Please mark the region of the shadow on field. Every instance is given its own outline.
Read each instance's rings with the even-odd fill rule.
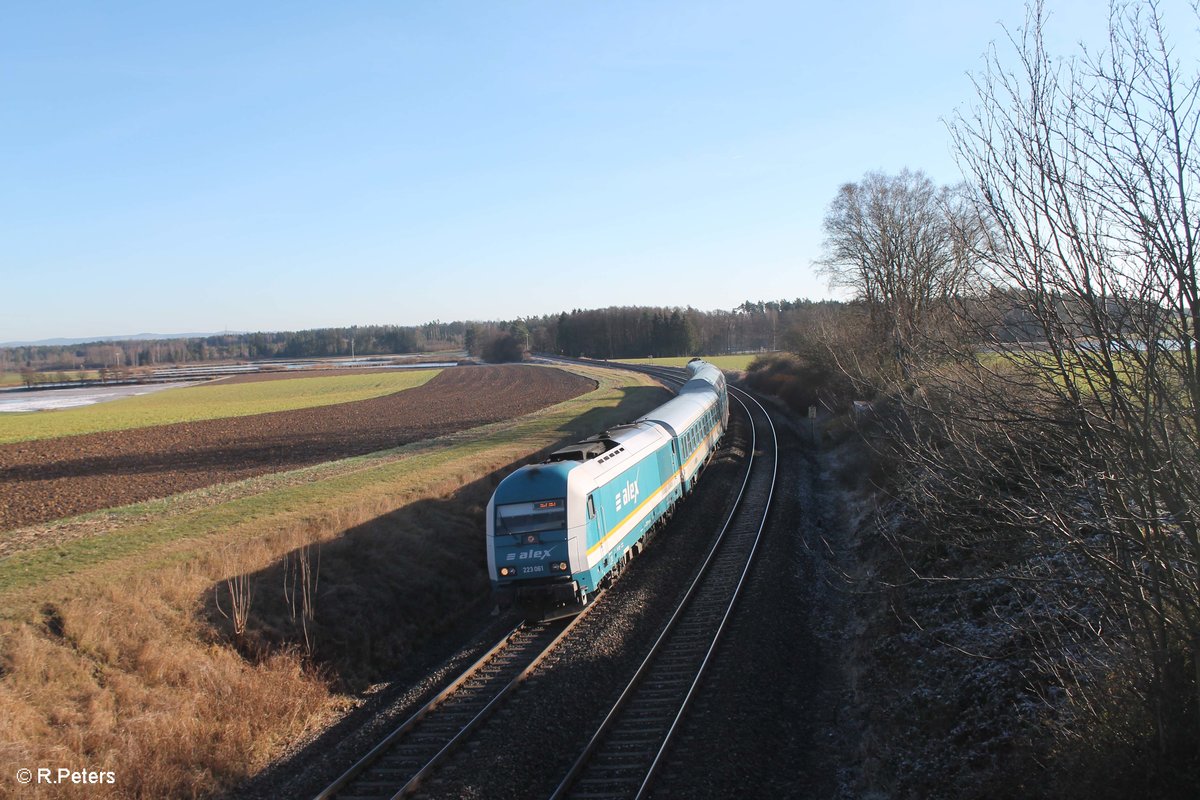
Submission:
[[[204,599],[204,615],[221,639],[233,644],[248,660],[257,661],[281,651],[297,650],[328,677],[335,689],[353,693],[396,674],[426,642],[472,619],[483,622],[491,609],[484,543],[484,512],[492,492],[501,479],[519,465],[543,459],[548,450],[514,463],[457,488],[444,497],[414,502],[330,536],[328,531],[297,532],[296,543],[324,539],[321,543],[295,547],[262,570],[238,575],[209,587]],[[669,395],[655,387],[626,388],[617,408],[588,410],[563,428],[563,441],[571,441],[635,417],[659,404]]]

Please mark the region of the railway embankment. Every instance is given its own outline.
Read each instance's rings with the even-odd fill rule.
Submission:
[[[888,459],[888,428],[875,415],[889,413],[885,402],[864,414],[830,417],[817,424],[819,445],[810,451],[819,535],[805,542],[803,558],[811,558],[825,584],[828,616],[816,626],[832,649],[826,667],[834,676],[841,696],[829,742],[840,736],[846,746],[832,753],[838,761],[837,793],[811,796],[963,798],[1194,796],[1186,776],[1187,754],[1158,754],[1179,771],[1154,766],[1155,757],[1131,731],[1147,731],[1135,698],[1123,698],[1115,676],[1097,671],[1093,691],[1112,679],[1109,712],[1102,720],[1073,702],[1060,671],[1121,662],[1098,636],[1071,638],[1074,627],[1102,615],[1103,596],[1088,588],[1091,580],[1067,557],[1045,560],[1032,544],[992,527],[989,548],[969,548],[931,533],[901,499],[919,478]],[[989,531],[989,499],[982,497],[972,520],[979,531]],[[823,597],[818,593],[811,607],[819,617]],[[1074,664],[1061,661],[1067,643]]]

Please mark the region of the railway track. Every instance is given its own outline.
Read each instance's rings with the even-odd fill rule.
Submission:
[[[556,790],[552,797],[640,797],[645,793],[698,686],[727,621],[749,568],[770,506],[777,466],[774,431],[768,414],[751,396],[730,387],[730,394],[753,422],[751,454],[738,496],[721,531],[685,595],[617,701]],[[468,742],[579,622],[598,604],[599,597],[575,618],[517,625],[478,660],[315,798],[319,800],[358,800],[407,797],[416,793],[438,772],[437,782],[459,770],[450,756]],[[675,386],[682,383],[681,371],[646,367],[641,370]]]
[[[563,798],[643,798],[699,685],[744,584],[769,514],[778,469],[775,430],[765,409],[752,396],[731,387],[730,393],[754,421],[753,454],[762,448],[763,456],[754,458],[732,512],[710,554],[670,620],[627,685],[552,796],[552,800]],[[665,374],[657,370],[645,370],[664,378]]]
[[[541,623],[520,623],[481,657],[317,796],[315,800],[371,800],[406,797],[414,793],[428,776],[499,707],[536,668],[586,613],[587,609],[573,618]]]

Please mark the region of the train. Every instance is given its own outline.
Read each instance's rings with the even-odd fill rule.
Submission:
[[[586,606],[645,546],[648,536],[692,490],[704,467],[711,460],[729,424],[729,401],[725,378],[721,370],[699,358],[687,363],[688,378],[672,399],[631,423],[619,425],[552,452],[546,460],[518,468],[499,483],[486,508],[486,538],[488,570],[498,607],[518,606],[527,616],[545,619],[570,614]]]

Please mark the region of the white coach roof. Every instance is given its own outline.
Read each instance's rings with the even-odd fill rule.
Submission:
[[[714,366],[705,362],[691,362],[688,366],[691,377],[680,389],[677,397],[669,401],[640,419],[659,422],[669,427],[674,434],[678,435],[697,419],[713,402],[717,394],[717,387],[724,383],[723,373]]]
[[[679,396],[669,401],[641,419],[661,423],[667,426],[674,435],[679,435],[702,414],[707,407],[713,402],[714,395],[711,391],[707,394],[696,392]]]

